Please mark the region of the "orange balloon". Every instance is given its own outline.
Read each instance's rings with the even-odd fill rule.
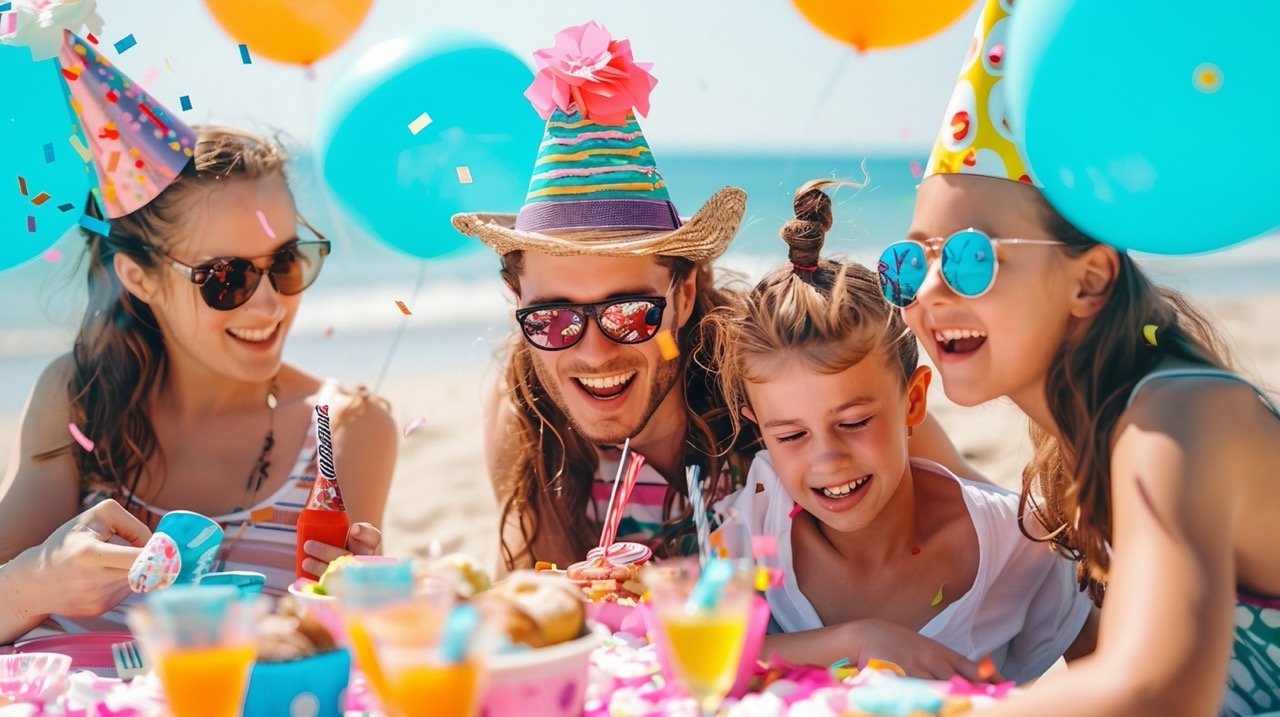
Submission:
[[[875,48],[888,48],[911,44],[937,33],[963,16],[974,5],[974,0],[792,0],[793,4],[808,21],[824,33],[850,45],[862,52]]]
[[[290,64],[309,65],[333,52],[350,38],[363,22],[374,0],[204,0],[217,21],[233,39],[248,46],[251,56],[259,56]]]

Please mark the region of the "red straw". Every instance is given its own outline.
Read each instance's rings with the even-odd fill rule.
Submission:
[[[614,543],[623,513],[632,493],[640,471],[645,462],[644,456],[634,452],[631,455],[631,460],[618,493],[616,505],[612,507],[602,535],[601,545],[606,551]]]

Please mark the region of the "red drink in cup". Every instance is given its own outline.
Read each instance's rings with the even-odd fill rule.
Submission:
[[[314,540],[340,547],[345,547],[349,521],[339,487],[334,464],[329,415],[329,405],[316,405],[318,445],[318,474],[297,523],[296,576],[318,580],[319,576],[304,571],[303,564],[307,557],[304,546],[307,541]]]

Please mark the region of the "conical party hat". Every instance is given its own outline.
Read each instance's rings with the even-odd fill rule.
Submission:
[[[93,161],[99,182],[102,207],[108,218],[117,218],[143,207],[171,184],[192,157],[196,135],[187,125],[174,117],[139,85],[121,72],[84,40],[68,31],[58,57],[73,109],[80,121],[83,137],[71,140],[86,161]]]
[[[1008,109],[1003,84],[1006,42],[1015,0],[986,0],[965,58],[925,172],[926,177],[936,174],[968,174],[1006,179],[1039,186],[1007,120]]]

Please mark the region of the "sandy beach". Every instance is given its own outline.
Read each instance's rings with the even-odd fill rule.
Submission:
[[[439,540],[444,552],[465,551],[492,565],[497,555],[496,531],[497,510],[482,459],[479,389],[492,366],[482,366],[465,371],[429,372],[398,371],[384,384],[382,393],[391,400],[397,424],[404,426],[420,415],[428,421],[401,440],[398,464],[384,520],[386,553],[397,555],[426,555],[432,540]],[[970,410],[949,403],[935,381],[930,407],[967,459],[986,476],[1006,487],[1016,488],[1029,451],[1025,420],[1013,404],[996,401]],[[1259,329],[1273,324],[1280,307],[1280,292],[1213,302],[1205,306],[1237,351],[1237,359],[1242,372],[1264,385],[1274,386],[1280,374],[1280,335]],[[14,451],[18,415],[0,415],[0,464],[7,465]],[[412,364],[412,357],[404,356],[404,364]],[[425,414],[422,407],[437,407]]]

